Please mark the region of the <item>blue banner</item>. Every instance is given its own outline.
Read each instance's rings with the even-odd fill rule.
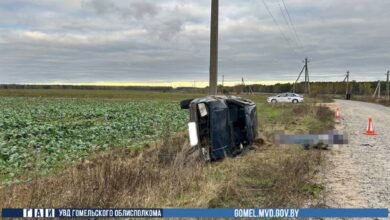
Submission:
[[[337,209],[330,208],[326,209],[319,209],[303,208],[299,209],[291,208],[221,208],[214,209],[200,208],[175,208],[153,209],[117,209],[73,209],[65,208],[63,209],[2,209],[2,218],[88,218],[385,218],[389,217],[388,210],[383,208],[373,209],[358,208],[358,209],[345,208]]]

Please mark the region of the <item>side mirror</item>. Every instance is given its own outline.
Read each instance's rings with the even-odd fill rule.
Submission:
[[[181,109],[189,109],[190,107],[190,103],[195,99],[188,99],[181,101],[180,104]]]

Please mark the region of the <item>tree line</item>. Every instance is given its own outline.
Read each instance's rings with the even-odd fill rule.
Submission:
[[[233,87],[224,87],[223,89],[224,93],[251,93],[249,92],[258,93],[281,93],[294,91],[294,84],[290,83],[286,83],[282,84],[279,83],[274,85],[237,85]],[[347,92],[347,84],[344,82],[311,82],[310,87],[311,95],[315,96],[318,95],[330,94],[339,95],[345,95]],[[378,82],[364,82],[350,81],[348,87],[348,93],[356,95],[361,95],[366,96],[373,95],[376,88]],[[305,89],[305,85],[303,82],[295,84],[295,93],[304,93]],[[385,95],[386,87],[386,82],[381,82],[381,91],[383,95]],[[222,86],[220,86],[220,91],[222,91]]]
[[[0,84],[0,89],[61,89],[70,90],[74,89],[85,90],[126,90],[147,91],[170,92],[183,92],[202,93],[206,94],[209,88],[177,87],[179,88],[165,87],[133,86],[102,86],[80,85],[35,85],[27,84],[29,85],[15,84]],[[219,93],[230,94],[255,93],[281,93],[293,91],[294,85],[291,83],[279,83],[272,85],[263,85],[259,84],[251,85],[246,85],[238,84],[234,86],[226,87],[218,86]],[[344,82],[311,82],[310,85],[311,94],[312,96],[327,94],[342,95],[346,94],[347,84]],[[370,81],[363,82],[351,81],[348,86],[350,94],[357,95],[368,96],[373,95],[378,82],[368,82]],[[295,84],[295,93],[304,93],[305,89],[305,84],[303,82]],[[385,95],[386,91],[386,82],[381,82],[381,88],[382,94]]]
[[[54,89],[75,90],[125,90],[146,91],[150,91],[169,92],[175,90],[171,87],[166,87],[160,86],[162,87],[155,86],[151,87],[147,86],[104,86],[82,85],[48,85],[16,84],[0,84],[0,89]]]

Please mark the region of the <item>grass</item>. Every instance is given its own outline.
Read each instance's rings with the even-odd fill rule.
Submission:
[[[384,95],[383,94],[381,98],[364,95],[356,95],[352,94],[351,98],[355,101],[367,102],[371,103],[380,104],[386,106],[390,106],[390,99]],[[321,96],[321,99],[326,100],[328,103],[328,100],[335,99],[341,99],[345,100],[345,95],[338,95],[332,94],[334,95],[328,94],[330,95],[325,95]]]
[[[386,106],[390,106],[390,99],[384,97],[380,98],[373,97],[371,96],[352,96],[353,100],[359,101],[368,102],[379,104]]]
[[[15,184],[0,189],[0,208],[7,207],[301,207],[306,205],[308,201],[316,199],[323,189],[315,180],[318,169],[323,160],[323,152],[315,150],[306,151],[300,146],[276,146],[272,144],[272,135],[277,130],[284,130],[291,133],[307,133],[321,130],[325,131],[332,125],[331,112],[328,108],[317,106],[313,103],[296,105],[286,104],[266,104],[263,96],[250,96],[257,103],[259,124],[259,134],[263,140],[257,142],[254,151],[248,151],[237,157],[206,165],[189,146],[187,132],[174,134],[169,121],[162,121],[166,126],[162,139],[146,145],[142,149],[126,148],[114,148],[92,155],[60,172],[46,175],[25,183]],[[140,97],[144,98],[148,95],[137,92],[121,95],[128,91],[120,91],[114,98],[127,96],[129,100]],[[166,99],[170,94],[151,94],[150,99],[158,100]],[[172,98],[179,100],[193,95],[185,94],[175,94]],[[87,91],[86,94],[99,98],[96,93]],[[38,167],[33,172],[40,173]],[[102,97],[107,98],[104,90]]]

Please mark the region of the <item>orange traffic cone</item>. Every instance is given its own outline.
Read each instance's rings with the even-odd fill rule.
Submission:
[[[335,115],[336,119],[340,119],[341,115],[340,117],[340,110],[338,107],[336,110],[336,114]]]
[[[370,116],[368,122],[367,131],[363,134],[370,135],[376,135],[376,133],[373,128],[373,124],[372,119]]]

